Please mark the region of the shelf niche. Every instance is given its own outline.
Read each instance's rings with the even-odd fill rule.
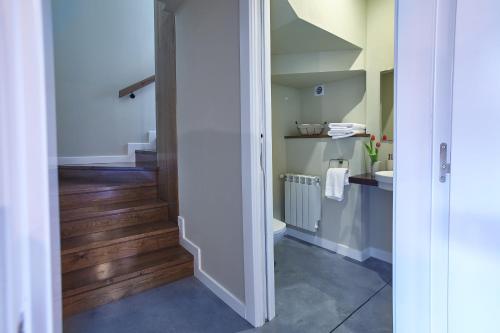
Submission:
[[[354,77],[367,74],[365,70],[347,70],[343,71],[335,71],[323,72],[303,73],[279,74],[272,74],[272,83],[295,88],[305,88],[314,86],[318,84],[323,84],[343,80]]]

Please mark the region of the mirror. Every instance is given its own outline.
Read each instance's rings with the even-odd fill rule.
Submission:
[[[393,141],[394,133],[394,70],[391,69],[380,73],[380,92],[381,114],[381,133],[387,135],[387,139],[390,141]]]

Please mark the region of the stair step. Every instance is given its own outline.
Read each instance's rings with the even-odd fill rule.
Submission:
[[[64,273],[123,258],[174,246],[178,245],[178,239],[179,235],[177,226],[173,223],[169,222],[158,222],[154,223],[145,224],[75,237],[62,240],[61,246],[62,262],[62,272]]]
[[[79,165],[63,165],[58,168],[60,180],[74,180],[93,182],[101,182],[105,183],[114,182],[130,183],[155,182],[157,181],[157,167],[136,165],[135,163],[113,163],[109,164]]]
[[[111,230],[124,227],[154,222],[164,219],[168,216],[168,206],[165,202],[159,201],[148,201],[146,202],[134,202],[135,206],[129,206],[133,203],[128,202],[117,205],[113,205],[114,210],[107,210],[104,215],[99,216],[94,214],[89,217],[85,217],[86,215],[80,215],[79,219],[67,221],[61,224],[61,237],[64,239],[93,233]]]
[[[65,210],[99,204],[125,202],[150,199],[154,200],[158,198],[157,186],[154,182],[130,184],[110,184],[73,182],[61,181],[60,194],[60,209]]]
[[[166,206],[166,203],[158,200],[142,200],[126,202],[114,203],[98,204],[91,206],[76,208],[69,210],[60,211],[60,219],[62,223],[78,220],[93,218],[124,213],[143,210],[145,205],[155,205],[158,207]]]
[[[100,232],[93,233],[62,240],[61,245],[61,252],[63,255],[92,249],[110,245],[127,241],[168,232],[176,231],[178,227],[173,223],[165,221],[160,221],[152,223],[144,224]]]
[[[63,298],[63,313],[65,317],[93,308],[97,306],[109,303],[134,294],[171,282],[193,275],[193,263],[191,261],[168,267],[138,275],[132,278],[122,281],[110,284],[106,286],[86,292]]]
[[[157,152],[152,150],[137,150],[136,149],[135,154],[136,165],[144,167],[153,167],[157,166]]]
[[[192,262],[193,258],[192,255],[179,245],[168,249],[164,249],[132,257],[129,257],[67,273],[63,275],[62,281],[63,285],[63,297],[67,297],[99,288],[153,272],[159,270],[188,262]]]
[[[117,183],[109,182],[104,183],[102,182],[92,182],[73,180],[62,180],[59,184],[59,195],[61,196],[75,194],[91,193],[96,192],[115,190],[124,189],[131,189],[141,187],[157,186],[155,182],[124,183],[118,182]]]

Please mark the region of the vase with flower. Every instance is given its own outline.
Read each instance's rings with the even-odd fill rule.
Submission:
[[[374,167],[377,162],[378,162],[379,156],[379,150],[381,146],[381,142],[376,142],[376,137],[375,135],[371,135],[369,144],[365,144],[365,147],[367,151],[369,158],[368,169],[368,173],[372,175],[377,171]],[[383,134],[382,141],[386,141],[388,136],[384,135]]]

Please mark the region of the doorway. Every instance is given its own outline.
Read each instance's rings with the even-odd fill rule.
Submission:
[[[382,331],[392,331],[392,228],[393,194],[392,190],[394,106],[394,1],[364,1],[327,3],[319,2],[303,4],[276,0],[270,2],[270,54],[271,104],[266,117],[272,125],[272,157],[272,169],[268,163],[266,197],[272,196],[267,209],[268,238],[274,238],[272,259],[274,277],[268,277],[268,284],[274,278],[275,291],[269,294],[270,303],[275,302],[276,319],[267,325],[291,329],[303,325],[317,331],[332,331],[364,326],[377,327]],[[337,172],[346,172],[339,194],[331,192],[331,175]],[[378,171],[385,173],[389,177],[379,178]],[[279,240],[283,228],[287,236]],[[336,15],[346,18],[341,24]]]
[[[151,0],[146,3],[131,0],[102,2],[98,1],[54,1],[52,6],[58,126],[59,138],[59,199],[61,236],[62,300],[65,329],[72,332],[82,323],[98,317],[88,312],[77,319],[77,315],[123,298],[193,275],[194,257],[181,246],[179,241],[177,186],[176,132],[175,23],[173,14],[164,2]]]

